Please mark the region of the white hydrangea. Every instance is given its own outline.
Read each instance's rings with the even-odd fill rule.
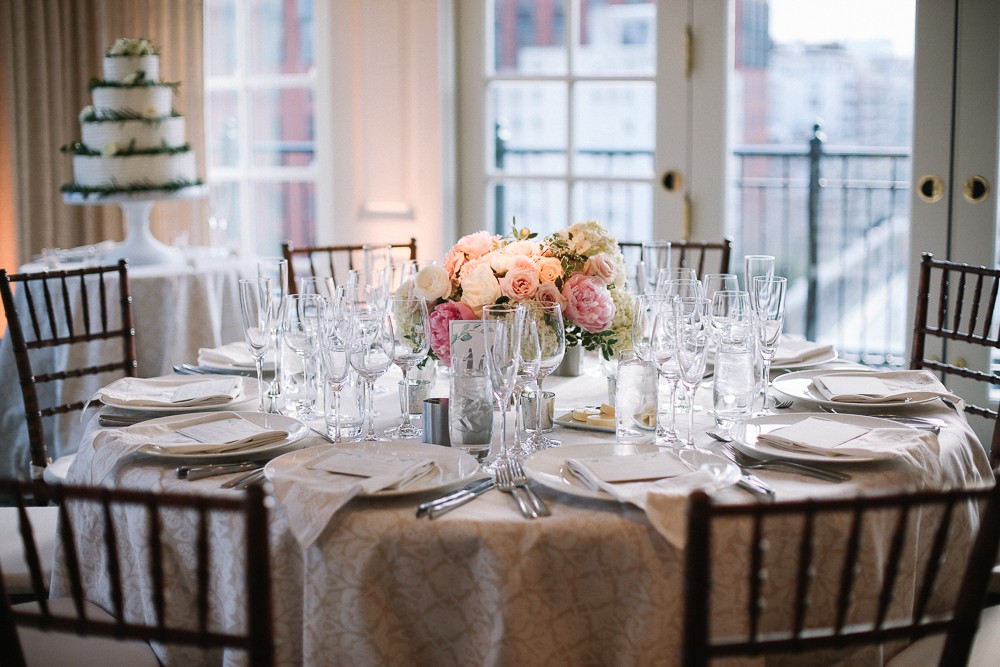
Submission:
[[[631,332],[634,309],[634,295],[626,289],[621,288],[610,290],[611,297],[617,308],[609,330],[617,341],[614,347],[615,353],[632,348]]]
[[[570,247],[572,251],[583,256],[588,257],[603,252],[616,257],[621,257],[621,253],[615,237],[600,223],[596,219],[574,224],[566,230],[565,235],[570,241]]]

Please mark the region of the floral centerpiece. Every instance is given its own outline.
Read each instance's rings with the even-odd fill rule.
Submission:
[[[533,301],[558,303],[563,309],[567,346],[581,345],[588,350],[599,350],[606,359],[612,359],[620,350],[630,347],[630,334],[634,297],[626,287],[626,269],[623,256],[615,238],[597,221],[589,220],[554,233],[537,243],[531,230],[514,228],[508,237],[479,232],[461,238],[445,257],[444,266],[429,265],[420,270],[413,281],[406,281],[397,291],[398,296],[423,297],[427,302],[431,355],[447,366],[450,362],[449,323],[453,320],[474,320],[480,317],[484,306],[508,302],[519,303]]]

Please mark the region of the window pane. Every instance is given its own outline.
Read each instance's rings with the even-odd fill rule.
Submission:
[[[616,83],[578,83],[574,88],[574,173],[586,175],[651,177],[653,173],[653,152],[655,144],[655,84],[642,82],[617,84]]]
[[[236,167],[239,163],[239,146],[238,97],[236,91],[212,91],[207,93],[206,100],[207,121],[206,126],[208,149],[207,159],[209,167]]]
[[[507,234],[516,218],[518,227],[527,227],[543,236],[567,226],[567,184],[561,180],[519,181],[492,181],[489,186],[488,200],[493,214],[493,228],[498,233]]]
[[[313,58],[312,45],[313,41],[312,0],[253,0],[250,8],[251,72],[255,74],[306,73],[312,65]]]
[[[488,122],[493,131],[487,134],[496,138],[491,144],[488,167],[509,174],[543,174],[550,175],[565,174],[567,169],[567,89],[564,83],[494,83],[490,84],[487,92]]]
[[[566,24],[566,0],[494,0],[494,25],[493,54],[492,60],[496,72],[502,74],[563,75],[567,70],[567,54],[565,46]]]
[[[236,7],[235,0],[205,0],[205,23],[204,30],[206,35],[212,35],[211,39],[205,39],[205,72],[206,76],[221,75],[231,75],[235,73],[237,65],[238,51],[236,38],[237,30]]]
[[[241,219],[240,190],[238,182],[228,182],[215,180],[211,183],[209,198],[210,209],[209,228],[209,244],[214,247],[223,247],[235,250],[240,248],[240,234],[239,221]]]
[[[312,163],[314,154],[313,127],[313,91],[309,89],[254,90],[252,98],[253,138],[253,164],[259,166],[308,166]]]
[[[599,74],[654,75],[656,64],[656,8],[654,0],[623,4],[581,3],[581,17],[578,49],[574,55],[574,70],[576,74],[592,75]]]
[[[579,182],[573,188],[573,221],[595,219],[599,221],[621,241],[638,241],[653,238],[653,188],[652,183],[590,182]]]
[[[283,240],[290,240],[297,246],[314,245],[315,207],[315,188],[313,183],[303,182],[277,183],[259,182],[252,184],[255,194],[255,228],[257,233],[256,248],[258,254],[280,254]]]

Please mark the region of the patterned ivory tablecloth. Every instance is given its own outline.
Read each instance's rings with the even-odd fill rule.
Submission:
[[[554,515],[535,521],[523,520],[511,498],[495,490],[434,521],[414,518],[414,507],[429,496],[354,500],[341,510],[315,545],[303,552],[291,535],[283,507],[277,502],[271,514],[274,621],[278,665],[679,665],[683,625],[682,554],[653,529],[641,509],[612,502],[589,500],[540,489]],[[842,497],[898,491],[921,483],[912,471],[894,462],[851,466],[851,482],[830,484],[779,473],[759,473],[777,489],[778,498]],[[985,453],[964,418],[937,402],[920,410],[949,422],[939,438],[944,482],[962,485],[982,484],[989,470]],[[232,628],[242,624],[240,529],[222,520],[212,528],[213,551],[219,558],[211,584],[213,623]],[[164,527],[170,585],[169,613],[177,619],[194,618],[195,554],[178,542],[192,536],[193,517],[180,514],[167,517]],[[733,573],[745,564],[732,555],[731,545],[750,539],[746,525],[723,526],[713,543],[722,563],[713,592],[715,627],[739,631],[738,616],[746,604],[746,589]],[[822,622],[832,606],[842,554],[837,545],[847,531],[849,517],[830,517],[816,524],[818,561],[809,622]],[[189,483],[177,479],[171,464],[140,455],[124,458],[111,476],[115,485],[221,495],[218,477]],[[121,515],[121,533],[131,546],[123,555],[128,613],[152,619],[152,610],[141,603],[145,521],[138,511]],[[772,611],[791,593],[796,561],[784,525],[766,525],[771,568],[765,589]],[[88,598],[110,609],[100,531],[76,530]],[[556,391],[558,408],[603,402],[607,398],[604,376],[593,372],[575,379],[548,378],[545,389]],[[896,518],[873,516],[864,529],[865,550],[858,585],[871,586],[879,580],[887,549],[883,544]],[[901,567],[902,587],[893,604],[892,614],[906,614],[912,603],[912,558],[930,540],[916,520]],[[239,653],[203,655],[186,649],[156,647],[164,665],[240,665]],[[381,381],[392,390],[375,398],[382,429],[399,421],[394,375]],[[824,655],[821,664],[882,665],[884,651],[874,649],[851,655]],[[556,433],[565,444],[613,441],[614,435],[558,428]],[[697,413],[698,447],[719,447],[703,432],[712,422],[707,409]],[[68,594],[65,573],[58,562],[52,587],[54,597]],[[976,513],[960,511],[956,528],[967,538]],[[718,494],[724,501],[752,501],[743,491],[732,487]],[[96,509],[76,512],[82,526],[99,525]],[[82,439],[84,453],[100,429],[93,418]],[[87,473],[85,455],[70,473],[70,481],[84,480]],[[440,374],[433,395],[447,396],[447,382]],[[945,594],[959,583],[944,572]],[[711,400],[708,385],[699,391],[700,404]],[[324,444],[319,438],[307,438],[305,446]],[[813,657],[790,664],[816,664]]]

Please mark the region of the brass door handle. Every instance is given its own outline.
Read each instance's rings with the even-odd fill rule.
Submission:
[[[963,185],[963,195],[968,202],[973,203],[978,203],[986,199],[989,194],[989,184],[987,180],[981,176],[975,175],[967,178]]]
[[[944,184],[941,178],[935,175],[925,175],[919,179],[917,189],[919,197],[925,202],[932,203],[939,201],[943,197],[944,191]]]

